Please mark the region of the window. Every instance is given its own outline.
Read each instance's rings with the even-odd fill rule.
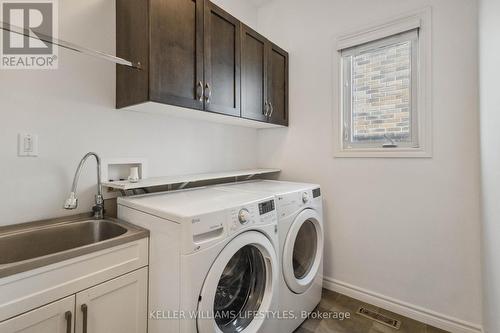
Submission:
[[[374,147],[385,148],[408,147],[418,147],[418,141],[416,115],[416,97],[417,77],[416,73],[417,59],[418,35],[417,30],[407,33],[346,50],[342,52],[344,72],[344,147]]]
[[[421,25],[426,21],[417,16],[405,19],[360,33],[345,37],[339,41],[339,53],[341,61],[341,98],[339,126],[340,138],[340,147],[338,156],[372,157],[407,157],[414,153],[424,157],[430,157],[430,117],[426,114],[428,108],[426,81],[426,70],[429,63],[428,30]]]

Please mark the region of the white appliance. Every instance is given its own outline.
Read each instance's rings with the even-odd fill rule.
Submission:
[[[185,333],[212,333],[217,332],[266,333],[276,331],[276,321],[266,319],[265,312],[276,311],[277,303],[279,268],[277,257],[277,216],[274,197],[268,194],[246,193],[236,193],[212,187],[164,193],[118,198],[118,218],[150,230],[149,312],[148,333],[180,332]]]
[[[321,299],[323,275],[323,250],[324,242],[323,219],[321,190],[319,185],[277,181],[260,180],[227,184],[219,186],[225,189],[237,192],[245,191],[249,192],[274,194],[277,202],[279,238],[279,259],[281,264],[280,285],[280,312],[293,311],[294,318],[280,320],[280,332],[291,333],[306,319],[304,314],[315,309]]]

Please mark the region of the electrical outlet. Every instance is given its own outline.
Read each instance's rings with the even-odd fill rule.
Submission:
[[[19,133],[21,134],[18,134],[18,156],[21,157],[37,157],[38,155],[38,136],[34,134],[23,133]]]

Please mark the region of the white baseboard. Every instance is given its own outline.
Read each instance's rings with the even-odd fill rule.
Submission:
[[[334,291],[367,303],[427,324],[453,333],[479,333],[483,332],[481,325],[468,322],[442,314],[414,305],[407,303],[367,290],[328,277],[324,277],[324,288]]]

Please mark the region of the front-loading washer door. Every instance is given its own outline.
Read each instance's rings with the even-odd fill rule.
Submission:
[[[198,314],[197,324],[199,333],[226,333],[231,332],[255,333],[261,327],[273,301],[274,288],[277,288],[277,258],[274,247],[267,237],[256,231],[248,231],[238,236],[226,245],[213,264],[204,282],[198,306]]]
[[[291,226],[286,237],[283,251],[282,266],[283,275],[289,289],[295,293],[300,294],[306,291],[314,281],[320,267],[322,258],[324,237],[322,225],[320,222],[320,218],[316,211],[312,209],[305,209],[296,217]]]

